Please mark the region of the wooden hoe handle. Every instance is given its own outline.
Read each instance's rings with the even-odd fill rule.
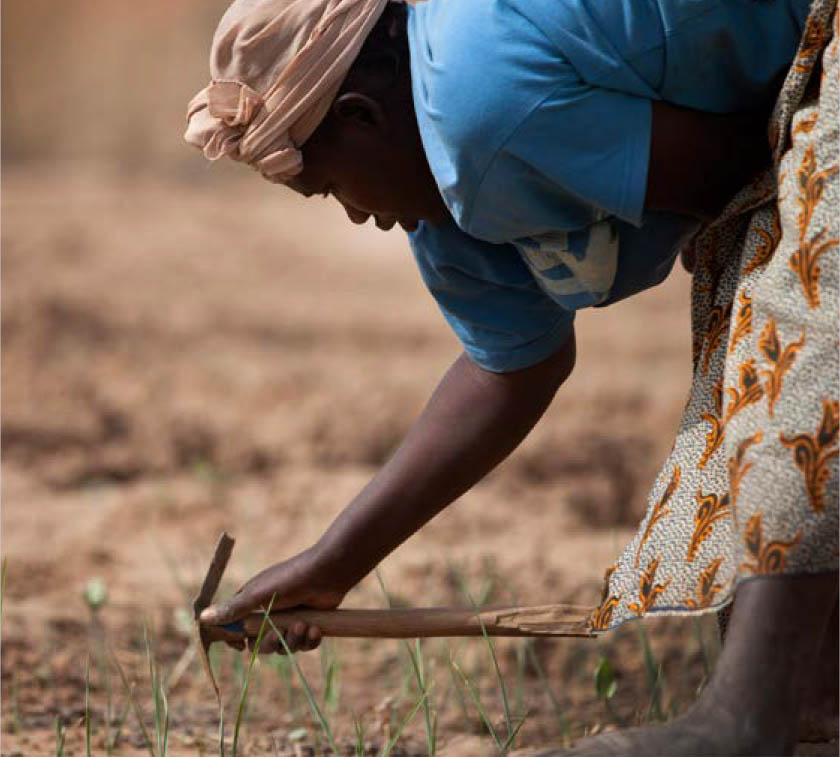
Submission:
[[[512,636],[587,637],[592,635],[588,622],[592,608],[561,604],[530,607],[511,607],[478,611],[461,608],[432,608],[369,610],[340,609],[336,610],[314,610],[306,609],[274,612],[270,614],[272,623],[282,631],[299,622],[319,627],[325,636],[363,638],[405,638],[482,636],[485,630],[489,636]],[[230,638],[230,634],[257,636],[264,619],[263,613],[253,613],[237,623],[219,627],[218,638]],[[205,626],[206,630],[212,633],[213,626]]]
[[[540,606],[477,610],[462,608],[434,608],[367,610],[323,610],[303,609],[274,612],[269,615],[275,627],[282,631],[299,622],[319,627],[325,636],[335,637],[376,638],[417,638],[432,637],[497,636],[593,637],[589,622],[593,608],[563,604],[551,604]],[[230,557],[234,540],[225,532],[220,538],[210,566],[193,604],[195,620],[196,648],[215,693],[219,707],[223,713],[222,697],[208,660],[208,648],[215,640],[238,641],[246,637],[257,637],[265,619],[264,613],[255,612],[234,623],[218,626],[201,623],[200,613],[211,603]]]

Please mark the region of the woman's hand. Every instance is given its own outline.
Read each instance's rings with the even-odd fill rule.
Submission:
[[[320,548],[313,547],[284,562],[278,563],[260,572],[246,583],[228,600],[210,606],[201,613],[201,622],[213,625],[225,625],[238,620],[253,612],[265,611],[271,602],[271,610],[278,610],[302,607],[317,609],[334,609],[340,604],[350,587],[343,586],[335,578],[337,571],[330,569]],[[299,622],[286,629],[280,629],[291,652],[315,649],[320,643],[322,636],[321,629]],[[285,649],[270,626],[264,635],[259,648],[261,653],[284,653]],[[245,644],[228,643],[241,649]],[[248,638],[249,647],[255,642],[255,638]]]

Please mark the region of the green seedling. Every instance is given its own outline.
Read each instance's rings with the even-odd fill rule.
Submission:
[[[450,665],[462,682],[474,704],[478,712],[480,719],[491,737],[497,750],[502,753],[502,743],[495,731],[489,718],[486,713],[482,704],[478,690],[473,682],[460,667],[454,659],[450,659]]]
[[[617,691],[617,683],[613,667],[607,658],[601,657],[595,672],[595,687],[598,697],[606,701],[612,700]]]
[[[287,711],[292,714],[296,713],[297,707],[297,698],[296,698],[291,666],[285,655],[271,655],[267,661],[278,673],[283,684],[286,694]]]
[[[226,757],[225,742],[225,717],[224,706],[219,706],[219,716],[218,735],[217,739],[219,748],[219,753],[220,757]]]
[[[112,734],[110,731],[110,725],[106,733],[107,737],[106,744],[106,753],[109,757],[118,746],[121,737],[122,727],[127,717],[131,705],[130,700],[126,698],[118,715],[117,719],[114,724],[114,730]]]
[[[6,586],[7,568],[7,558],[4,557],[2,564],[2,568],[0,568],[0,625],[2,625],[3,611]]]
[[[355,745],[355,751],[356,757],[364,757],[365,751],[365,734],[364,727],[361,720],[358,717],[354,716],[353,721],[356,740]]]
[[[129,702],[138,724],[144,743],[151,757],[156,757],[153,745],[145,725],[143,715],[134,693],[133,686],[130,684],[123,668],[112,649],[110,655],[112,662],[118,673],[126,693]]]
[[[490,735],[498,752],[503,756],[513,747],[516,737],[527,719],[527,713],[515,724],[510,724],[505,740],[501,740],[495,730],[482,704],[478,689],[474,683],[460,667],[455,660],[450,660],[450,666],[459,676],[475,706],[483,725]]]
[[[661,705],[663,681],[661,674],[661,667],[656,664],[648,634],[644,625],[641,621],[637,626],[639,638],[643,651],[643,658],[650,695],[650,700],[647,712],[646,719],[653,717],[663,722],[666,718]]]
[[[64,751],[66,738],[66,734],[64,726],[60,717],[56,717],[55,723],[56,745],[56,757],[64,757]]]
[[[519,718],[524,710],[525,675],[528,662],[527,657],[527,640],[520,640],[515,646],[516,675],[514,697],[514,710]]]
[[[532,643],[527,643],[527,652],[532,666],[535,671],[544,691],[549,699],[556,719],[564,736],[564,740],[569,741],[571,733],[571,726],[562,706],[555,695],[548,679],[536,653]]]
[[[105,740],[104,740],[107,757],[111,756],[114,746],[112,742],[111,726],[112,724],[112,693],[110,672],[108,666],[101,648],[97,657],[100,680],[104,683],[105,695],[106,699],[105,704],[104,724],[105,728]]]
[[[388,757],[396,745],[404,730],[418,712],[425,698],[425,695],[419,698],[411,710],[403,719],[394,733],[383,748],[381,753],[381,757]]]
[[[323,693],[322,698],[324,710],[333,713],[339,708],[340,690],[340,669],[338,656],[335,645],[328,640],[323,641],[320,648],[320,657],[323,685]]]
[[[365,751],[365,733],[362,721],[359,717],[353,714],[353,721],[355,736],[354,752],[357,757],[364,757]]]
[[[456,669],[450,664],[447,665],[451,682],[451,688],[454,692],[464,721],[468,721],[470,717],[467,702],[462,690],[462,685],[459,685]],[[457,657],[460,647],[456,646],[454,653],[449,647],[449,654],[448,659],[452,660]]]
[[[502,698],[507,735],[506,742],[512,744],[517,732],[521,728],[522,722],[514,729],[505,683],[499,665],[494,645],[479,614],[478,616],[483,638],[489,651]],[[477,614],[481,607],[472,597],[464,580],[461,575],[461,589],[465,596],[471,604]],[[482,601],[486,601],[492,589],[492,579],[488,579],[488,589],[482,592]],[[502,749],[505,753],[509,747],[503,745]]]
[[[110,757],[115,746],[115,739],[111,736],[112,711],[112,693],[109,668],[104,650],[106,640],[105,629],[100,618],[100,613],[108,601],[107,587],[102,577],[94,577],[85,584],[82,592],[82,596],[90,612],[91,620],[91,639],[96,642],[96,649],[94,659],[98,674],[106,695],[104,723],[105,727],[105,744],[106,754]]]
[[[503,745],[502,750],[504,754],[507,754],[508,752],[514,745],[515,740],[519,732],[527,719],[529,713],[526,712],[518,721],[510,733],[506,741]]]
[[[410,659],[420,695],[424,711],[425,728],[427,743],[427,754],[431,757],[436,756],[438,718],[436,711],[432,711],[430,700],[430,687],[427,683],[426,672],[423,655],[421,640],[416,638],[413,652],[410,643],[404,642]]]
[[[240,690],[244,687],[246,678],[248,673],[247,665],[239,655],[234,655],[231,664],[235,680],[239,683]]]
[[[154,658],[153,642],[146,626],[144,624],[144,636],[154,707],[154,719],[157,750],[157,757],[165,757],[168,748],[169,718],[168,703],[164,686]]]
[[[100,611],[107,601],[108,595],[106,585],[104,581],[101,577],[94,577],[87,582],[83,590],[83,598],[91,611],[94,615]]]
[[[433,710],[429,694],[429,689],[427,685],[421,640],[416,638],[414,650],[408,641],[403,641],[403,646],[406,651],[422,702],[427,743],[427,754],[431,757],[436,756],[437,734],[437,727],[438,723],[437,712]],[[392,604],[391,597],[385,586],[381,573],[377,567],[375,574],[386,603],[386,607],[391,608]]]
[[[487,633],[484,623],[479,619],[483,636],[489,650],[498,683],[502,697],[505,721],[509,741],[515,738],[515,734],[511,714],[506,688],[500,669],[495,651],[495,646]]]
[[[266,630],[270,612],[274,601],[274,597],[272,597],[261,624],[256,641],[253,647],[243,682],[234,730],[234,734],[232,748],[232,757],[236,757],[237,753],[240,730],[243,721],[247,699],[253,668]]]
[[[336,756],[341,753],[336,744],[328,722],[325,717],[315,698],[310,686],[295,657],[288,646],[282,632],[278,629],[269,616],[267,611],[265,617],[279,640],[294,669],[303,689],[304,693],[313,715],[318,722],[322,730],[324,736],[330,748]]]
[[[90,656],[88,656],[86,664],[85,675],[85,737],[86,753],[87,757],[91,757],[91,729],[90,706]]]
[[[602,700],[609,715],[620,727],[624,727],[626,724],[624,720],[615,710],[613,706],[612,701],[617,691],[618,686],[613,666],[607,658],[601,657],[595,670],[594,683],[597,696]]]

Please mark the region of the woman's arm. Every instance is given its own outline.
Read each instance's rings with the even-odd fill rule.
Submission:
[[[575,341],[572,335],[561,349],[545,361],[523,370],[502,374],[486,372],[462,354],[450,368],[398,450],[362,492],[345,509],[312,548],[255,576],[229,601],[209,609],[202,617],[206,622],[228,623],[267,603],[275,595],[274,608],[305,605],[323,608],[337,606],[347,591],[374,568],[378,562],[498,464],[522,441],[548,407],[557,389],[569,375],[575,362]],[[317,629],[298,628],[286,637],[292,647],[313,648],[321,636]]]
[[[491,373],[478,367],[465,355],[460,356],[443,379],[425,409],[391,460],[328,529],[321,541],[325,552],[337,559],[351,586],[361,579],[384,557],[455,499],[469,489],[515,449],[542,416],[558,388],[571,372],[575,357],[575,342],[572,336],[558,353],[535,366],[511,373]]]
[[[646,209],[668,211],[705,220],[711,220],[738,191],[763,168],[771,164],[767,128],[768,112],[733,115],[718,115],[678,107],[655,101],[653,106],[649,169],[645,203]]]

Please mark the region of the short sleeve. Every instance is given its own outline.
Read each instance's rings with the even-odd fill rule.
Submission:
[[[451,221],[440,227],[421,222],[417,230],[409,234],[410,244],[424,281],[446,319],[472,360],[487,371],[510,372],[531,366],[549,357],[564,345],[573,332],[574,313],[562,308],[542,291],[513,246],[491,244],[469,237]]]
[[[476,193],[466,228],[470,234],[488,241],[498,241],[538,235],[558,229],[570,230],[558,215],[571,199],[598,209],[602,213],[639,225],[644,208],[650,148],[652,103],[649,99],[594,86],[581,81],[572,67],[567,65],[556,88],[524,118],[492,159]]]

